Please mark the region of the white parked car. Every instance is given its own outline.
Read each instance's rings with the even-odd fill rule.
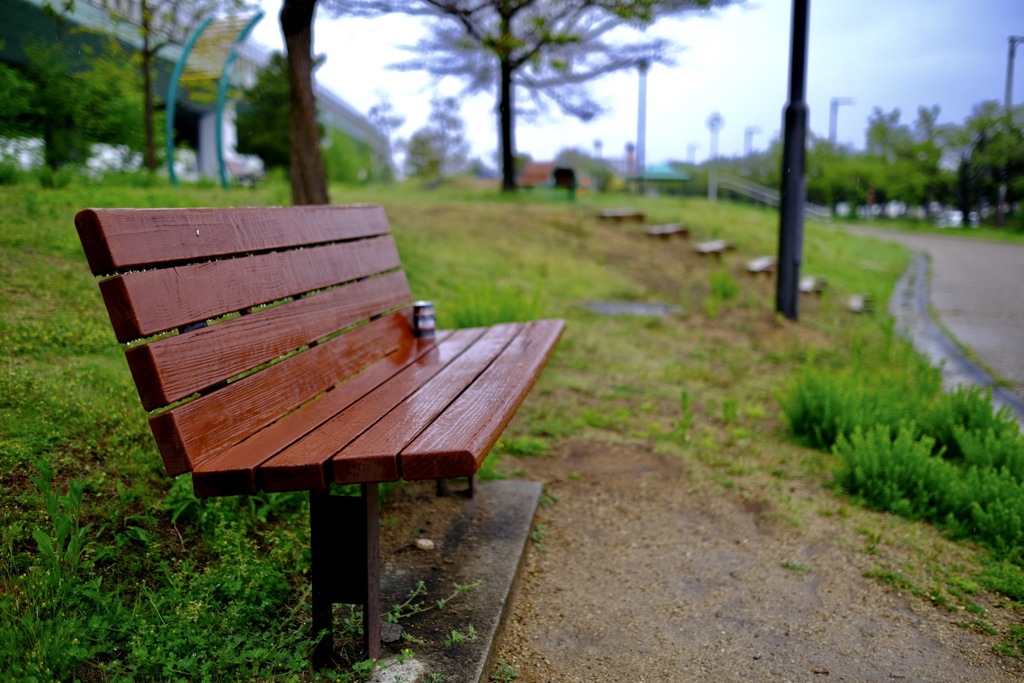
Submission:
[[[963,226],[963,213],[958,210],[945,210],[941,212],[936,220],[936,226],[939,228],[959,228]]]

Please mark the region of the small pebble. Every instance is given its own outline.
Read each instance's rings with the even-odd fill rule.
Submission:
[[[417,548],[421,550],[434,550],[436,546],[435,542],[433,540],[424,538],[419,538],[415,543]]]

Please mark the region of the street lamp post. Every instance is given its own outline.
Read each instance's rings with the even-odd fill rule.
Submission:
[[[837,143],[837,126],[838,110],[840,106],[846,105],[850,105],[854,103],[853,99],[846,97],[832,97],[830,101],[829,141],[834,148]]]
[[[785,109],[779,244],[776,295],[776,310],[792,321],[798,320],[799,298],[799,278],[803,252],[803,228],[806,192],[805,179],[805,149],[808,111],[805,100],[807,57],[809,0],[793,0],[791,38],[789,102]]]
[[[1005,108],[1007,123],[1012,123],[1012,94],[1014,62],[1017,43],[1024,43],[1024,37],[1016,36],[1009,36],[1009,44],[1005,91]],[[1005,175],[1005,167],[1002,171],[1002,177],[998,190],[997,223],[1001,228],[1005,222],[1005,206],[1007,187]]]
[[[718,183],[717,170],[717,153],[718,133],[725,121],[718,112],[713,112],[709,117],[707,121],[707,125],[711,133],[709,164],[709,175],[708,198],[711,202],[717,200],[717,187]]]
[[[644,192],[644,175],[646,166],[645,155],[646,113],[646,77],[649,66],[648,60],[642,60],[638,63],[639,79],[637,137],[637,152],[638,184],[640,192]]]
[[[744,133],[744,156],[749,157],[752,152],[752,139],[754,135],[761,132],[761,128],[757,126],[746,126]]]

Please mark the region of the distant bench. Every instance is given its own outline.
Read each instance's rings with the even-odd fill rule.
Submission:
[[[653,225],[646,229],[645,234],[651,237],[656,237],[666,239],[676,236],[681,237],[687,237],[689,234],[689,228],[680,224],[662,224],[660,225]]]
[[[712,240],[697,244],[694,249],[699,255],[704,256],[710,255],[720,258],[725,251],[736,249],[734,245],[724,240]]]
[[[774,258],[770,256],[763,256],[752,260],[747,263],[747,271],[752,274],[762,274],[769,275],[774,272],[776,263]]]
[[[603,210],[598,213],[598,218],[602,220],[612,221],[617,223],[630,221],[637,222],[644,222],[645,218],[645,214],[638,210],[630,208],[612,208]]]
[[[332,603],[362,604],[366,652],[371,659],[380,654],[380,594],[378,482],[472,477],[532,386],[560,337],[564,321],[546,320],[440,332],[433,338],[416,337],[410,323],[412,296],[383,210],[376,206],[227,209],[82,210],[74,219],[93,274],[103,277],[99,284],[118,342],[127,343],[126,357],[168,474],[191,473],[197,496],[251,494],[261,491],[310,491],[313,633],[328,630],[313,657],[322,663],[331,654]],[[329,495],[330,484],[360,484],[361,496]]]

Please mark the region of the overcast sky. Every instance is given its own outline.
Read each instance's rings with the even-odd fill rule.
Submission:
[[[873,108],[901,109],[903,122],[913,123],[918,106],[940,105],[942,122],[962,123],[977,102],[1004,99],[1009,36],[1024,36],[1024,0],[811,0],[807,92],[811,131],[827,136],[831,97],[851,98],[853,103],[838,108],[838,138],[841,143],[863,149],[867,120]],[[696,162],[705,160],[710,150],[709,115],[718,111],[724,119],[718,142],[720,155],[742,155],[747,128],[759,130],[751,137],[753,149],[762,149],[779,134],[788,92],[791,0],[752,0],[745,5],[708,15],[660,22],[648,32],[671,39],[681,48],[674,66],[653,65],[647,76],[647,163],[687,159],[692,145]],[[435,85],[425,74],[396,72],[387,66],[410,57],[401,47],[413,44],[423,30],[419,19],[401,16],[373,19],[331,18],[321,11],[315,24],[314,51],[328,58],[317,74],[319,81],[363,113],[386,96],[407,121],[397,134],[405,139],[425,123],[432,94],[459,95],[462,84],[452,79]],[[594,81],[593,91],[609,112],[586,125],[553,111],[538,120],[517,122],[516,149],[538,160],[552,159],[562,148],[575,147],[593,153],[595,140],[601,141],[604,157],[622,156],[626,143],[636,141],[639,83],[635,70]],[[462,111],[474,155],[493,165],[498,142],[494,95],[463,97]],[[253,39],[271,49],[282,49],[277,15],[281,0],[262,0],[267,16],[255,29]],[[1024,100],[1024,45],[1020,45],[1016,61],[1013,88],[1015,103]]]

